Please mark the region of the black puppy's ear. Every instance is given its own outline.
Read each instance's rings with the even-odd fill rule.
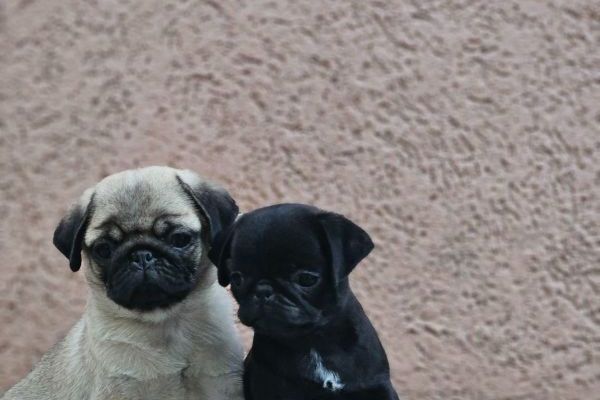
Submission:
[[[347,277],[359,262],[369,254],[374,247],[372,240],[366,231],[342,215],[328,212],[320,215],[319,218],[321,224],[324,229],[329,246],[334,282],[336,286]]]
[[[223,231],[214,239],[212,247],[208,255],[209,258],[213,264],[217,267],[218,273],[218,280],[219,284],[225,287],[229,285],[231,272],[229,264],[231,260],[231,255],[230,251],[235,229],[235,223],[225,231]]]
[[[75,272],[79,270],[81,265],[81,254],[84,237],[93,207],[93,194],[88,204],[85,208],[79,205],[74,206],[62,219],[54,232],[53,239],[53,243],[58,250],[69,259],[69,264],[72,271]]]
[[[182,188],[190,197],[207,220],[209,224],[209,233],[208,238],[210,241],[211,247],[217,236],[221,232],[233,224],[239,211],[235,201],[224,189],[201,182],[195,185],[186,183],[178,174],[177,179]]]

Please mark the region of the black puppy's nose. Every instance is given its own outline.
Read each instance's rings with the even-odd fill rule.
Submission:
[[[155,258],[153,253],[151,251],[147,250],[137,250],[130,253],[130,260],[133,262],[138,264],[143,267],[146,267],[154,262]]]
[[[263,302],[269,301],[273,296],[273,289],[271,285],[265,284],[258,284],[256,288],[254,296],[254,298]]]

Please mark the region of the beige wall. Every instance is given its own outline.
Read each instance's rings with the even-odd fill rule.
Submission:
[[[373,234],[377,249],[353,274],[352,283],[387,347],[396,387],[407,399],[593,399],[600,391],[600,7],[595,0],[327,1],[192,1],[117,1],[1,0],[0,15],[0,390],[16,382],[69,328],[85,308],[85,289],[81,274],[73,274],[50,240],[55,224],[69,205],[85,188],[109,173],[138,166],[160,163],[189,168],[225,184],[244,210],[280,201],[302,201],[347,214]]]

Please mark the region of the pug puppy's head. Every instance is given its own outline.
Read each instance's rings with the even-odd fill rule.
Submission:
[[[240,307],[238,314],[242,323],[254,328],[256,332],[272,336],[291,336],[305,334],[327,324],[344,303],[349,291],[347,276],[354,268],[373,249],[373,243],[365,231],[342,215],[323,211],[314,207],[300,204],[279,204],[244,214],[230,227],[222,232],[217,238],[209,256],[218,269],[218,278],[221,285],[231,284],[232,292]]]
[[[224,226],[229,226],[235,219],[238,209],[234,201],[226,191],[203,180],[193,172],[165,167],[150,167],[125,171],[107,177],[85,192],[79,201],[61,221],[54,233],[54,244],[69,260],[72,271],[80,270],[83,254],[88,261],[86,276],[94,294],[109,298],[113,302],[127,309],[142,312],[168,308],[182,301],[205,279],[209,279],[211,265],[206,255],[214,239]]]

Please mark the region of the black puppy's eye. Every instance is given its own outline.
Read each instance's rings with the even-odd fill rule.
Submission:
[[[299,285],[305,287],[311,287],[315,285],[318,281],[319,279],[319,275],[315,273],[307,272],[300,272],[294,276],[294,282]]]
[[[183,232],[175,232],[177,233],[173,233],[170,237],[170,243],[175,247],[179,248],[183,248],[187,246],[191,241],[192,238],[190,234]]]
[[[93,247],[93,253],[98,257],[102,259],[109,259],[112,254],[112,249],[109,243],[105,241],[100,241],[96,243],[95,243]]]
[[[243,275],[239,272],[235,271],[230,274],[230,280],[232,285],[236,287],[240,287],[242,285],[243,281]]]

